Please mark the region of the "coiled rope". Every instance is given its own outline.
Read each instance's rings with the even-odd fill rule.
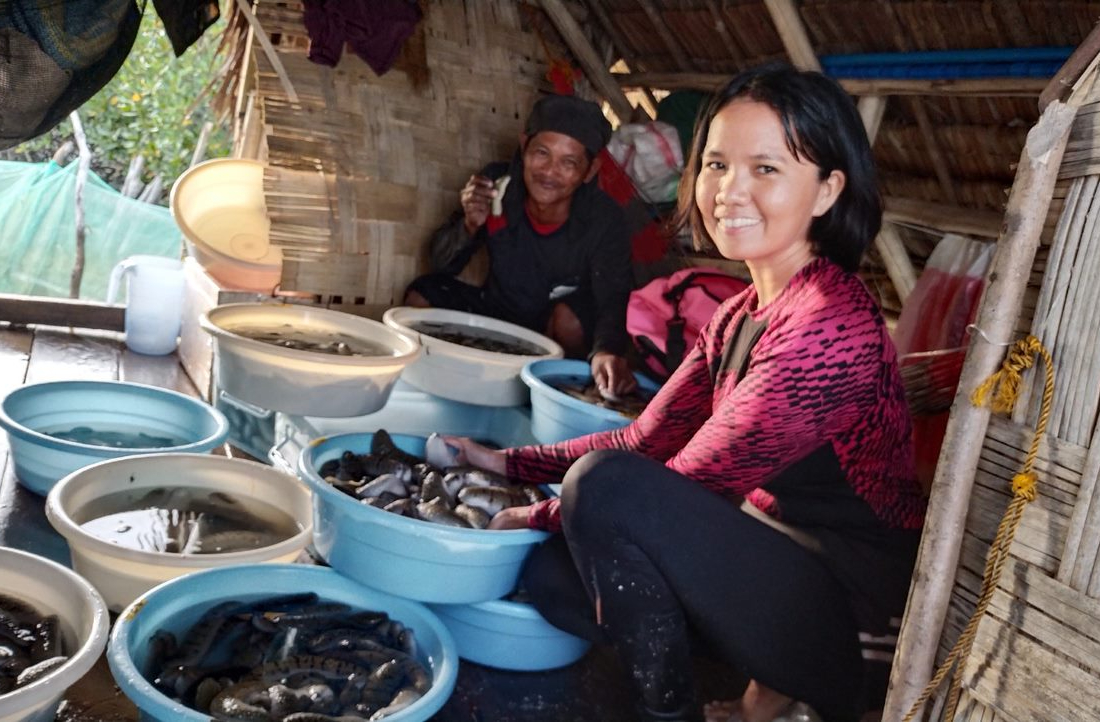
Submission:
[[[1005,512],[989,550],[977,606],[962,633],[945,659],[904,718],[903,722],[911,722],[955,667],[969,656],[980,620],[986,612],[1000,577],[1025,506],[1037,497],[1037,476],[1032,468],[1048,424],[1054,387],[1054,375],[1051,355],[1037,338],[1029,336],[1014,343],[1000,369],[975,389],[970,400],[976,406],[989,405],[994,413],[1010,413],[1017,400],[1022,372],[1034,366],[1036,355],[1042,356],[1045,366],[1045,377],[1039,417],[1031,445],[1021,469],[1012,479],[1012,498]],[[961,691],[961,674],[953,674],[943,719],[950,721],[954,719]]]

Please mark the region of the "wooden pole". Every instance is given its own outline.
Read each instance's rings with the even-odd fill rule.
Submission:
[[[586,75],[596,89],[608,103],[621,124],[629,123],[633,112],[633,108],[623,91],[603,63],[578,24],[561,0],[540,0],[540,5],[581,65]]]
[[[635,48],[613,23],[601,0],[594,0],[587,4],[601,29],[611,40],[612,45],[631,70],[644,70],[644,63],[638,59]],[[651,118],[656,118],[658,101],[649,88],[640,89],[643,94],[642,105]]]
[[[86,234],[84,204],[84,191],[91,161],[91,153],[87,143],[83,127],[77,112],[72,110],[70,117],[73,128],[73,132],[79,152],[79,160],[74,192],[75,200],[75,256],[70,279],[70,297],[75,299],[79,296],[85,262],[85,238]]]
[[[900,722],[930,679],[955,578],[974,477],[989,420],[989,408],[971,405],[967,395],[998,368],[1013,337],[1036,252],[1052,198],[1056,178],[1077,108],[1055,101],[1048,106],[1028,135],[1005,212],[1005,229],[992,264],[976,322],[981,332],[974,335],[963,367],[933,483],[919,555],[891,675],[891,682],[882,721]]]
[[[672,33],[651,0],[637,0],[653,26],[658,36],[669,51],[678,67],[682,70],[694,70],[695,66],[685,52],[680,42]]]
[[[1004,218],[1002,214],[998,212],[966,208],[949,204],[932,202],[892,196],[886,196],[884,200],[885,206],[884,220],[889,222],[992,239],[997,239],[1001,235]]]
[[[808,34],[803,23],[793,0],[765,0],[765,4],[791,61],[799,69],[806,70],[821,71],[821,66],[816,54],[811,45]]]
[[[883,78],[879,79],[843,78],[837,80],[849,93],[856,96],[873,95],[919,95],[939,97],[1021,97],[1033,99],[1046,87],[1048,81],[1043,78],[1008,77],[997,78],[925,79]],[[668,90],[687,89],[713,91],[723,86],[729,79],[729,74],[694,72],[671,72],[659,73],[633,72],[613,75],[620,86],[627,88],[645,87]]]

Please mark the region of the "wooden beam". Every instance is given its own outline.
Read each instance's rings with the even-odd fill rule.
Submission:
[[[765,4],[789,57],[793,65],[799,69],[821,71],[821,66],[816,54],[810,42],[808,34],[796,7],[794,0],[765,0]]]
[[[597,91],[603,96],[620,122],[624,124],[629,122],[632,114],[633,108],[619,85],[605,66],[583,32],[561,0],[540,0],[540,5],[581,65],[586,75]]]
[[[923,99],[915,97],[910,100],[910,105],[926,148],[927,153],[938,181],[947,201],[952,204],[956,204],[958,200],[948,166],[927,113]]]
[[[990,239],[997,239],[1000,235],[1004,219],[1003,215],[997,212],[963,207],[954,205],[887,196],[884,200],[885,206],[884,220],[905,225],[910,225]]]
[[[875,239],[875,246],[881,256],[888,275],[901,303],[904,304],[916,284],[917,274],[908,253],[894,225],[889,223],[884,223]]]
[[[872,79],[842,78],[837,80],[849,93],[857,96],[872,95],[922,95],[944,97],[956,96],[965,97],[1037,97],[1047,84],[1047,80],[1042,78],[1011,78],[926,79]],[[672,90],[688,89],[712,91],[722,87],[730,78],[729,74],[707,73],[635,73],[613,75],[620,86],[628,88],[645,87]]]
[[[682,70],[694,70],[694,65],[684,51],[679,41],[672,33],[651,0],[637,0],[664,44],[669,51],[678,67]]]
[[[644,65],[638,58],[635,48],[612,21],[603,5],[602,0],[589,0],[588,6],[601,29],[610,40],[613,47],[632,70],[644,70]],[[643,106],[652,119],[656,117],[658,102],[650,88],[640,88],[644,95]]]
[[[0,294],[0,322],[8,322],[18,325],[42,325],[106,330],[122,332],[124,327],[125,306],[67,299],[47,300],[42,298],[12,294]]]
[[[883,261],[887,273],[900,301],[904,302],[916,284],[917,274],[908,252],[894,226],[885,222],[874,240],[874,244]],[[886,99],[881,96],[865,96],[858,99],[857,107],[865,128],[866,133],[872,146],[877,135],[886,106]]]

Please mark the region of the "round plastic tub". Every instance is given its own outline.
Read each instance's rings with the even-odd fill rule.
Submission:
[[[171,190],[169,204],[173,217],[189,245],[189,250],[209,274],[228,288],[268,293],[272,293],[281,280],[282,251],[269,243],[270,221],[267,216],[263,184],[264,165],[256,160],[221,158],[204,161],[192,167],[177,179]]]
[[[436,604],[430,606],[454,637],[460,658],[494,668],[519,671],[535,671],[553,669],[569,665],[581,658],[592,645],[588,641],[570,634],[551,625],[531,605],[502,599],[475,604],[463,605]]]
[[[561,347],[551,339],[526,328],[492,318],[454,310],[428,308],[396,307],[387,310],[382,317],[385,323],[410,337],[418,340],[425,350],[421,358],[404,370],[402,378],[408,383],[431,394],[457,401],[486,406],[515,406],[529,403],[528,389],[519,378],[520,370],[530,361],[541,358],[560,358],[563,354]],[[420,323],[445,323],[504,334],[533,344],[545,350],[542,355],[509,354],[478,349],[444,340],[416,331],[413,327]]]
[[[591,383],[592,378],[589,363],[577,360],[552,359],[532,361],[521,370],[521,379],[530,388],[531,402],[531,434],[541,443],[551,443],[628,425],[631,419],[616,411],[575,398],[547,383],[546,379],[566,377],[579,384]],[[654,393],[659,387],[655,382],[640,374],[634,373],[640,388]]]
[[[345,451],[361,454],[369,452],[373,434],[349,433],[313,440],[299,456],[299,472],[314,493],[314,548],[336,571],[369,586],[420,602],[469,603],[498,599],[514,589],[523,564],[531,548],[549,535],[538,530],[487,530],[454,528],[406,517],[358,502],[323,480],[316,471],[328,460],[338,458]],[[394,434],[393,439],[402,450],[423,456],[425,438]]]
[[[422,604],[367,588],[327,568],[309,565],[290,564],[286,565],[247,565],[207,570],[166,582],[143,595],[123,611],[111,632],[107,655],[110,669],[119,687],[137,706],[145,719],[157,722],[210,722],[211,718],[172,700],[158,691],[144,676],[149,655],[148,642],[156,631],[165,630],[179,635],[193,625],[205,611],[223,601],[243,601],[277,595],[313,591],[323,600],[351,604],[355,609],[383,611],[413,631],[420,659],[432,673],[432,686],[426,694],[407,708],[385,718],[389,722],[420,722],[428,719],[441,708],[453,691],[457,675],[458,659],[453,639],[439,619]]]
[[[312,533],[312,504],[310,492],[299,479],[257,462],[211,455],[198,457],[184,454],[158,454],[123,458],[102,462],[73,473],[60,481],[51,491],[45,504],[48,521],[68,541],[74,569],[88,579],[103,595],[112,611],[119,611],[141,594],[164,581],[202,569],[255,562],[293,562],[310,541]],[[186,554],[140,550],[116,544],[86,532],[80,525],[89,520],[84,509],[94,500],[119,491],[164,488],[172,485],[199,488],[230,495],[247,504],[252,500],[274,506],[295,520],[299,532],[277,543],[260,548],[224,553]]]
[[[223,414],[201,400],[173,391],[128,382],[110,381],[56,381],[22,386],[9,393],[0,404],[0,424],[7,432],[16,474],[21,483],[36,494],[45,495],[56,481],[76,470],[102,460],[130,455],[166,452],[205,453],[222,444],[228,435],[228,422]],[[97,431],[123,431],[167,438],[179,443],[152,448],[109,447],[57,438],[44,432],[69,431],[81,425]]]
[[[200,320],[201,327],[213,336],[215,344],[215,369],[218,387],[232,396],[255,406],[291,414],[330,417],[358,416],[379,410],[386,402],[393,387],[404,369],[421,354],[417,342],[376,321],[346,313],[304,305],[243,303],[218,306],[205,313]],[[248,328],[274,328],[284,325],[300,332],[339,334],[387,347],[392,353],[378,356],[344,356],[284,347],[245,337],[234,330]]]
[[[52,722],[64,692],[92,668],[107,643],[110,620],[106,604],[92,585],[71,570],[37,555],[0,546],[0,591],[27,604],[44,615],[55,614],[59,617],[59,628],[69,660],[34,682],[0,696],[0,722]]]

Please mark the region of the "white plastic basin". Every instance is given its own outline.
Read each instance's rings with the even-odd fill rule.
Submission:
[[[119,611],[143,593],[164,581],[202,569],[254,562],[293,562],[309,542],[312,535],[312,505],[310,492],[297,478],[260,463],[211,455],[156,454],[128,457],[102,462],[75,472],[61,480],[51,491],[45,504],[48,521],[68,541],[74,568],[98,589],[112,611]],[[265,502],[289,514],[299,527],[298,533],[275,544],[255,549],[223,553],[182,554],[141,550],[118,545],[87,532],[81,526],[87,519],[81,512],[91,501],[121,490],[167,487],[172,485],[194,487],[225,493],[246,503],[250,500]]]
[[[420,346],[416,341],[377,321],[337,311],[305,305],[245,303],[216,306],[201,317],[200,326],[214,337],[216,385],[232,396],[261,408],[292,414],[331,417],[359,416],[382,409],[402,371],[420,355]],[[343,356],[278,346],[241,335],[235,330],[258,327],[271,328],[286,325],[300,332],[336,333],[387,347],[392,353],[378,356]]]
[[[103,599],[92,585],[72,571],[56,563],[33,554],[0,546],[0,591],[30,605],[43,614],[56,614],[59,618],[59,630],[67,646],[68,661],[38,680],[0,697],[0,722],[52,722],[64,692],[91,669],[106,645],[110,622],[108,611]]]
[[[402,377],[406,382],[431,394],[466,403],[489,406],[515,406],[529,403],[529,389],[520,378],[521,369],[531,360],[563,357],[563,349],[550,338],[520,326],[492,318],[454,310],[431,308],[395,307],[384,312],[383,322],[418,342],[424,347],[424,354],[403,372]],[[538,355],[510,354],[484,350],[450,342],[416,330],[415,326],[421,323],[444,323],[505,334],[542,348],[545,352]]]
[[[170,206],[173,217],[187,241],[194,256],[210,275],[229,288],[272,294],[281,279],[282,251],[269,243],[270,221],[267,216],[263,185],[263,164],[255,160],[221,158],[208,160],[193,166],[177,179],[170,192]]]

